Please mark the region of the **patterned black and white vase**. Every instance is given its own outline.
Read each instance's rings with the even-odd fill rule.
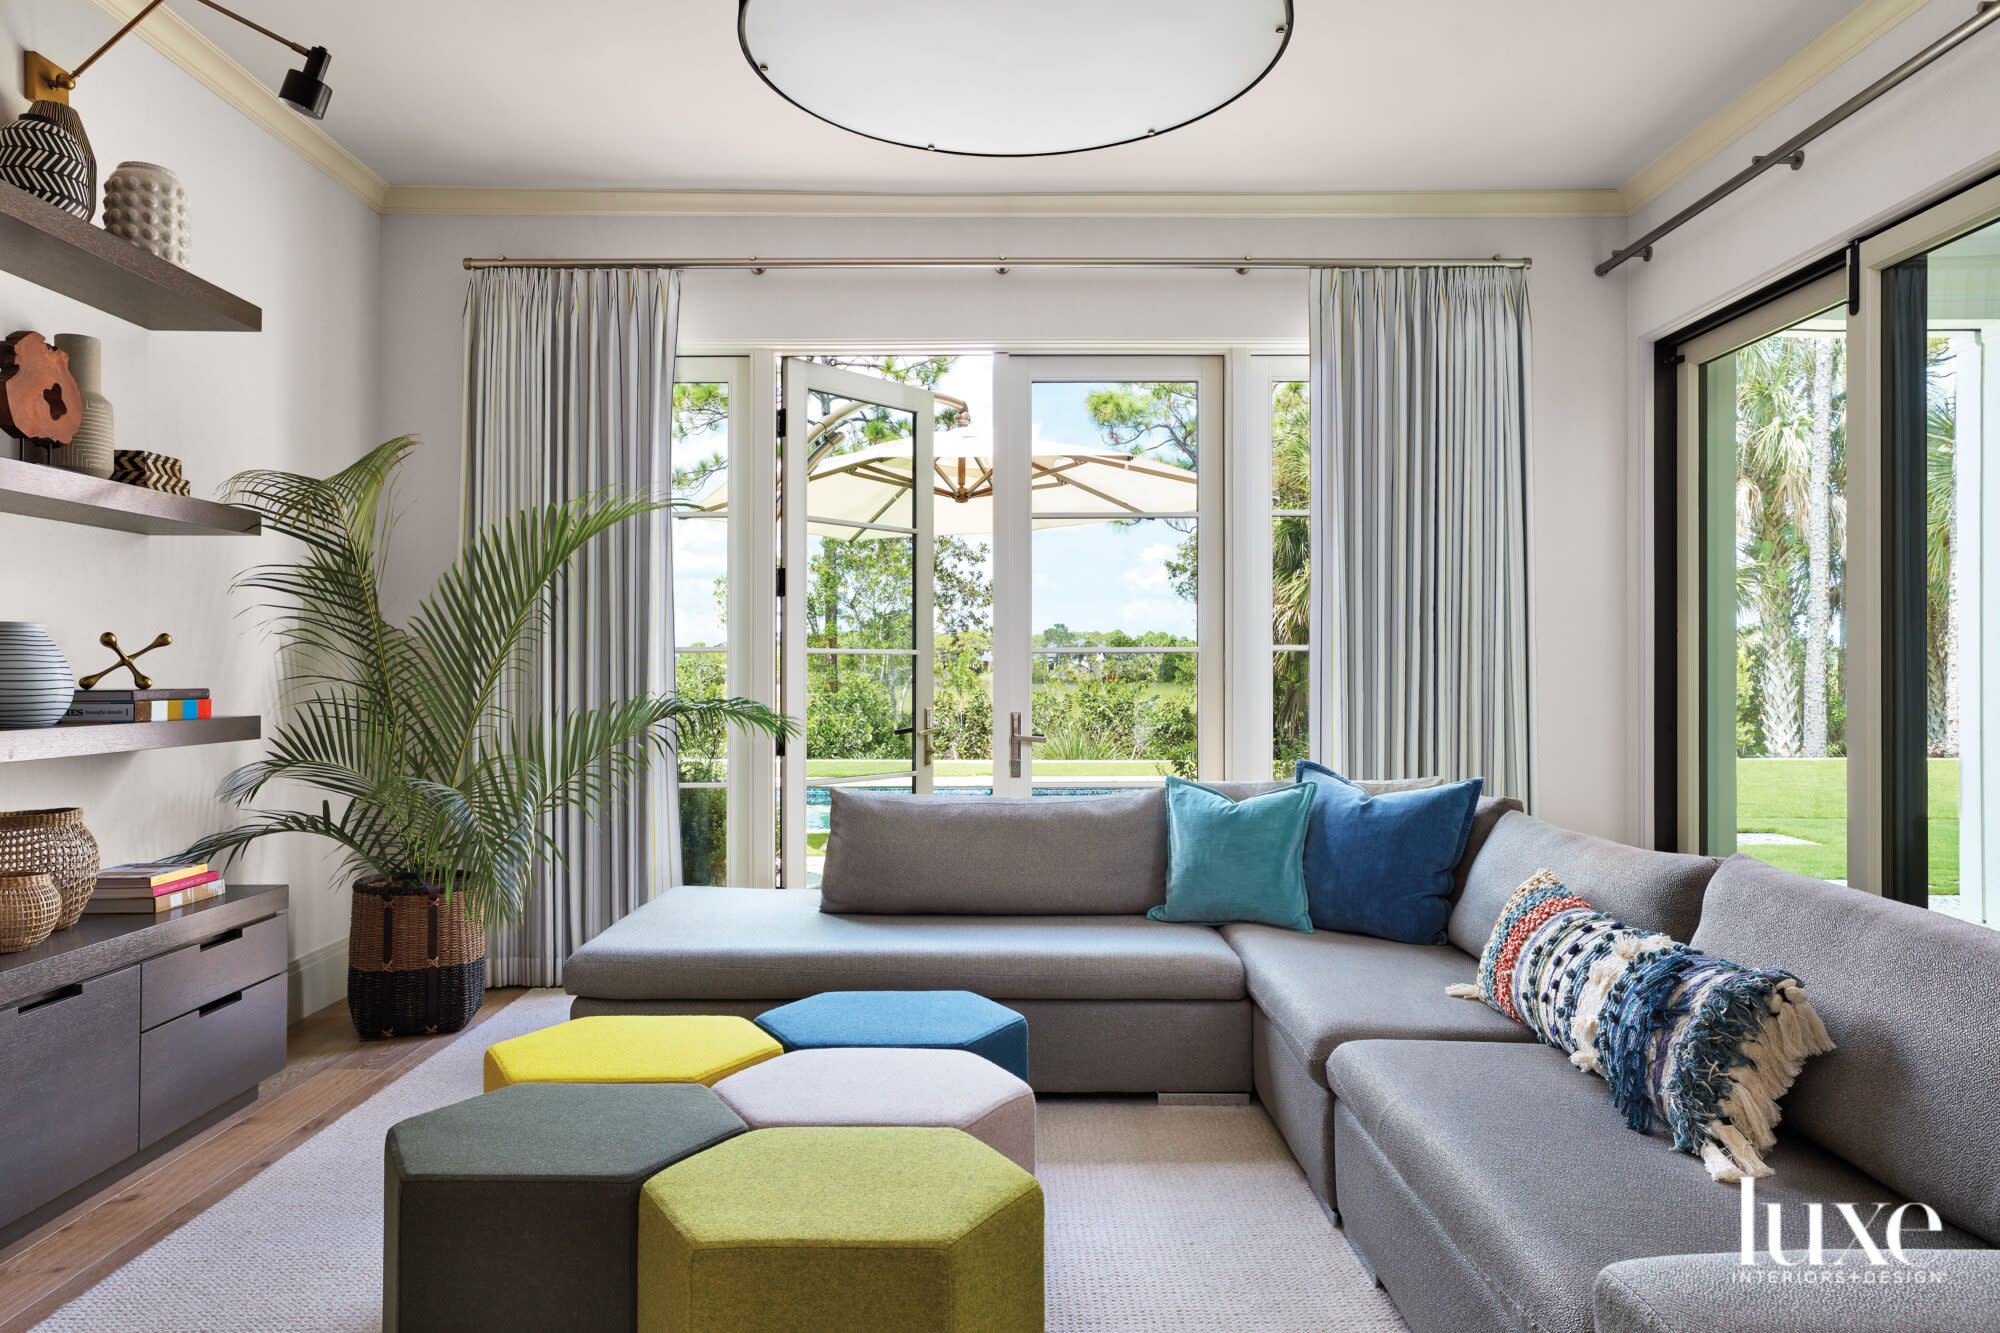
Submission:
[[[37,100],[19,119],[0,129],[0,179],[87,222],[95,210],[97,174],[96,161],[81,122],[73,109],[63,103]]]
[[[15,729],[46,727],[57,723],[72,702],[76,686],[71,667],[42,624],[32,622],[0,621],[0,728]]]

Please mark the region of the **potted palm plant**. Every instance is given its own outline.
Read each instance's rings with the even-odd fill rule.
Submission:
[[[273,731],[267,755],[225,778],[219,796],[247,808],[276,781],[318,790],[318,809],[253,809],[244,822],[198,841],[189,855],[227,860],[263,837],[301,832],[335,843],[354,882],[349,979],[349,1010],[363,1037],[461,1029],[484,998],[486,926],[515,916],[533,875],[561,859],[547,829],[559,812],[598,810],[621,797],[654,760],[671,753],[683,728],[729,724],[782,735],[790,724],[754,701],[651,695],[613,701],[545,723],[516,715],[515,702],[546,630],[561,576],[584,546],[622,523],[671,504],[656,496],[608,491],[517,513],[475,535],[405,624],[393,624],[384,613],[381,586],[385,550],[394,522],[388,496],[394,475],[417,441],[408,437],[388,441],[330,478],[261,470],[232,477],[226,495],[305,547],[299,559],[252,568],[237,583],[263,596],[281,643],[289,716]]]

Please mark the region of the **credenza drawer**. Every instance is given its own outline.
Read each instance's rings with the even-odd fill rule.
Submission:
[[[138,1148],[140,968],[129,967],[0,1009],[0,1224],[19,1217],[119,1163]]]
[[[215,1001],[142,1034],[139,1067],[139,1147],[148,1146],[283,1069],[286,1061],[286,979],[280,974]]]
[[[287,958],[286,917],[281,914],[213,935],[213,937],[143,962],[143,1026],[147,1030],[284,972]]]

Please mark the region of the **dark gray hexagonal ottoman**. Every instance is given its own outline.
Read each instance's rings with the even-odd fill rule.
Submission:
[[[662,1169],[744,1131],[745,1125],[709,1088],[696,1084],[519,1084],[414,1117],[391,1128],[386,1141],[383,1292],[385,1332],[633,1329],[636,1317],[636,1228],[641,1187]]]

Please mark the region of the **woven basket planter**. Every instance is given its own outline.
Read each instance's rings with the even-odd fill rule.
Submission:
[[[358,881],[353,888],[349,953],[348,994],[351,1018],[363,1039],[454,1032],[466,1026],[483,1002],[486,976],[486,938],[483,924],[469,913],[462,892],[446,897],[442,889],[419,883],[394,884],[379,879]]]
[[[94,837],[84,824],[81,809],[65,808],[0,813],[0,874],[48,874],[60,898],[61,910],[55,929],[68,929],[79,920],[94,889],[99,866],[99,849]]]
[[[10,953],[32,948],[48,937],[55,928],[61,909],[61,899],[49,875],[41,874],[0,874],[0,953]]]

